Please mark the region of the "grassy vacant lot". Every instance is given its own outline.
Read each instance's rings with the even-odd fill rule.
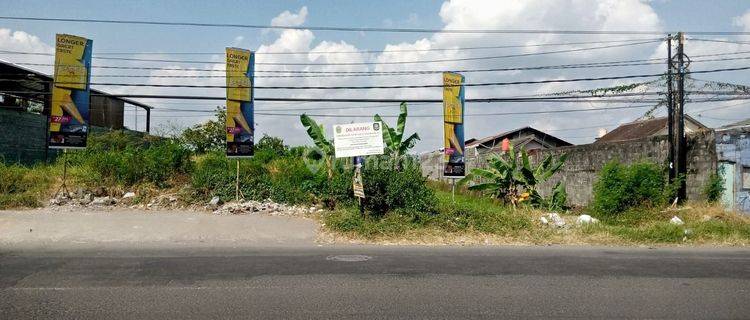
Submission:
[[[418,215],[401,212],[392,212],[379,219],[360,215],[356,208],[341,209],[324,214],[320,217],[326,229],[330,231],[329,237],[341,241],[405,244],[583,244],[628,245],[678,244],[693,245],[750,245],[750,218],[734,213],[726,212],[718,206],[703,204],[688,204],[675,210],[662,210],[645,208],[630,210],[614,218],[602,218],[598,224],[576,225],[576,216],[585,211],[563,214],[567,225],[561,229],[541,224],[540,219],[547,212],[525,208],[514,209],[499,202],[473,195],[457,194],[454,205],[449,191],[437,190],[439,213],[431,215]],[[678,216],[684,221],[685,225],[675,225],[668,222],[672,216]]]
[[[390,156],[369,157],[363,171],[367,199],[365,215],[361,215],[352,192],[352,170],[332,161],[330,170],[325,169],[325,159],[309,158],[306,147],[289,148],[278,138],[264,137],[258,141],[255,158],[240,161],[240,187],[246,199],[259,200],[269,199],[285,204],[324,205],[331,209],[319,217],[328,236],[346,241],[415,244],[649,244],[690,244],[750,245],[750,217],[727,212],[720,207],[703,203],[690,203],[676,209],[668,209],[671,188],[664,180],[662,169],[654,164],[642,163],[631,165],[610,164],[602,171],[594,189],[595,199],[590,207],[573,211],[558,210],[568,223],[563,229],[541,224],[540,218],[548,213],[550,206],[526,202],[517,208],[510,205],[507,197],[499,197],[506,202],[460,188],[453,203],[449,186],[425,181],[417,160],[407,157],[395,162]],[[81,189],[115,196],[131,191],[136,193],[135,203],[147,202],[152,198],[168,194],[180,199],[182,204],[204,204],[215,195],[226,201],[234,198],[235,162],[226,158],[221,151],[198,152],[180,140],[167,139],[117,131],[90,137],[89,149],[68,153],[68,184],[72,190]],[[61,184],[63,161],[59,159],[54,163],[30,167],[0,164],[0,209],[43,206]],[[580,226],[576,224],[576,217],[584,212],[599,219],[600,223]],[[673,215],[682,218],[684,225],[669,224]],[[317,166],[324,169],[310,170]]]

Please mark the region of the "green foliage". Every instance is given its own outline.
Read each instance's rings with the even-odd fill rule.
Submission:
[[[592,204],[593,211],[602,215],[614,215],[624,212],[629,209],[642,206],[651,207],[663,206],[668,202],[673,192],[667,182],[663,169],[654,163],[643,162],[626,165],[613,161],[603,167],[594,186],[594,198]]]
[[[473,231],[491,234],[505,235],[514,234],[530,230],[532,226],[531,219],[518,212],[512,210],[506,206],[491,199],[474,197],[458,194],[454,204],[450,192],[436,191],[435,212],[431,213],[410,209],[397,209],[386,213],[381,216],[361,215],[354,207],[336,210],[328,213],[323,217],[326,226],[332,230],[348,233],[367,238],[376,238],[380,236],[401,236],[411,231],[437,230],[443,232],[458,233]]]
[[[709,203],[715,203],[720,200],[722,196],[725,191],[723,172],[719,172],[711,175],[703,189],[703,193]]]
[[[420,139],[419,135],[416,132],[404,140],[403,138],[407,117],[407,104],[403,101],[400,105],[400,113],[397,122],[397,126],[395,129],[387,125],[387,124],[377,113],[374,117],[374,120],[381,123],[383,127],[383,139],[386,145],[386,149],[387,153],[395,157],[399,157],[404,155],[412,148],[413,148]]]
[[[365,208],[376,216],[381,216],[389,211],[397,209],[408,209],[428,213],[434,210],[435,201],[434,192],[427,187],[426,179],[422,175],[421,169],[417,160],[411,158],[407,158],[399,162],[388,156],[370,156],[363,168],[364,191],[366,195]]]
[[[16,207],[35,207],[40,205],[39,199],[47,192],[53,180],[46,167],[41,166],[29,167],[18,165],[7,165],[0,161],[0,209],[4,209]]]
[[[333,176],[333,169],[335,153],[333,143],[325,137],[325,131],[323,126],[318,124],[311,118],[303,113],[300,117],[301,122],[306,129],[308,134],[318,149],[318,151],[323,161],[324,161],[329,181]]]
[[[226,135],[226,111],[219,107],[217,107],[215,114],[217,119],[212,119],[205,122],[186,129],[182,133],[179,139],[183,143],[196,153],[201,154],[212,151],[221,150],[225,149]]]
[[[493,197],[503,200],[514,205],[528,200],[533,206],[540,207],[561,208],[567,196],[566,196],[563,184],[557,184],[551,198],[546,200],[536,191],[537,186],[550,178],[561,169],[567,157],[566,153],[556,158],[551,155],[546,156],[541,162],[533,166],[525,149],[521,149],[520,154],[511,146],[507,153],[495,155],[488,160],[489,168],[475,168],[463,179],[458,183],[465,184],[480,178],[479,183],[470,186],[469,190],[478,191],[488,194]]]
[[[189,173],[192,168],[192,152],[176,141],[169,139],[162,139],[117,131],[113,131],[99,135],[93,135],[88,149],[76,152],[70,152],[63,157],[58,158],[58,162],[69,161],[70,165],[77,168],[78,178],[87,184],[98,186],[110,186],[117,185],[130,186],[144,182],[152,183],[160,187],[168,187],[173,177]]]

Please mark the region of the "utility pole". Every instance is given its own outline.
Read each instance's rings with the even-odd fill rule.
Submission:
[[[686,67],[684,63],[684,34],[680,31],[677,35],[678,39],[677,57],[678,61],[678,80],[679,102],[676,107],[676,113],[675,113],[677,125],[676,133],[677,147],[676,154],[677,152],[676,170],[679,181],[678,195],[679,201],[684,201],[686,198],[686,181],[685,181],[687,172],[686,163],[686,151],[687,153],[684,124],[684,111],[685,97],[684,86],[686,70]]]
[[[667,106],[668,128],[668,143],[669,149],[668,156],[669,182],[673,183],[676,176],[675,165],[675,154],[674,113],[673,84],[672,69],[673,71],[672,48],[672,37],[669,33],[666,42],[667,40],[667,63],[668,61],[667,70],[667,95],[666,100]]]

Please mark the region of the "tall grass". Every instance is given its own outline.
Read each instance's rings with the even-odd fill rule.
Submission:
[[[43,166],[26,167],[19,165],[7,165],[0,161],[0,209],[4,209],[18,207],[36,207],[41,205],[41,200],[48,192],[54,179],[49,169]]]

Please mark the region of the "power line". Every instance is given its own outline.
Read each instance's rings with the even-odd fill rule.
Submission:
[[[435,48],[419,49],[400,49],[378,50],[333,51],[265,51],[261,52],[257,51],[254,53],[259,56],[270,55],[305,55],[314,54],[318,55],[337,54],[354,54],[387,53],[416,52],[455,51],[484,50],[497,49],[526,48],[556,46],[567,46],[587,44],[620,43],[627,42],[650,41],[662,41],[665,39],[659,38],[640,38],[636,39],[626,39],[599,41],[563,42],[557,43],[522,44],[514,45],[486,46],[460,47]],[[127,51],[115,52],[99,51],[98,55],[224,55],[226,52],[175,52],[155,51],[147,52]]]
[[[588,96],[584,97],[578,96],[567,97],[559,96],[553,97],[505,97],[479,98],[465,99],[466,102],[486,103],[495,102],[587,102],[616,103],[651,102],[658,103],[659,100],[635,99],[625,99],[623,100],[611,99],[594,100],[590,98],[600,98],[595,96]],[[302,98],[280,97],[255,97],[254,101],[283,102],[320,102],[343,103],[399,103],[403,102],[410,103],[442,103],[443,99],[385,99],[363,98]],[[216,100],[225,101],[227,97],[218,96],[166,95],[130,94],[118,94],[92,93],[91,96],[102,96],[116,98],[164,99],[175,100]],[[20,95],[52,95],[48,92],[32,91],[0,91],[0,93]]]
[[[413,70],[372,72],[366,71],[320,71],[298,70],[256,70],[255,73],[272,73],[295,74],[325,74],[348,75],[372,74],[385,75],[415,74],[438,73],[448,71],[448,70]],[[225,72],[226,70],[222,68],[217,69],[211,68],[154,67],[115,66],[101,65],[94,64],[91,68],[106,69],[131,70],[147,70],[191,72]],[[551,65],[554,66],[598,67],[603,64],[624,64],[646,62],[664,61],[664,59],[658,58],[642,59],[600,62],[578,64],[560,65]],[[483,72],[506,71],[518,71],[538,69],[545,69],[549,66],[539,66],[537,67],[497,68],[485,69],[450,70],[456,72]],[[750,53],[750,51],[737,51],[731,52],[695,55],[691,56],[694,58],[701,57],[708,57],[734,55]],[[720,61],[743,60],[750,59],[750,57],[737,57],[733,58],[707,59],[700,59],[694,60],[691,62],[707,62]],[[13,64],[19,65],[36,66],[47,66],[52,67],[56,65],[47,63],[15,62]]]
[[[560,83],[631,79],[638,78],[660,77],[664,74],[659,73],[657,74],[641,74],[617,76],[593,77],[566,79],[550,79],[530,81],[471,83],[464,84],[461,86],[470,87],[500,86],[534,84]],[[348,90],[371,89],[398,89],[431,88],[444,88],[445,84],[432,84],[428,85],[399,85],[377,86],[255,86],[254,89],[289,90]],[[91,85],[108,86],[135,87],[152,87],[175,88],[200,88],[204,89],[217,88],[249,88],[238,86],[212,85],[169,84],[116,83],[91,83]],[[743,67],[727,68],[707,70],[689,71],[688,74],[697,74],[749,70],[750,66]],[[68,82],[59,84],[85,84],[83,83],[77,83]],[[16,79],[7,79],[7,81],[23,81]],[[48,80],[38,82],[48,82]]]
[[[665,35],[674,31],[646,30],[562,30],[540,29],[441,29],[407,28],[359,27],[313,26],[289,26],[246,24],[222,23],[181,22],[135,20],[84,19],[35,17],[0,16],[0,20],[37,21],[56,22],[93,23],[139,25],[174,26],[208,27],[231,28],[262,29],[295,30],[330,31],[353,32],[378,32],[401,33],[442,33],[465,34],[548,34],[571,35]],[[689,31],[683,33],[703,35],[750,35],[750,32],[724,31]]]
[[[288,66],[324,66],[339,65],[343,66],[366,65],[392,65],[411,64],[434,63],[465,61],[470,61],[489,60],[520,57],[545,55],[586,51],[613,48],[625,47],[660,42],[662,40],[650,41],[592,47],[561,50],[540,52],[477,57],[442,59],[403,61],[358,62],[329,62],[321,63],[311,62],[297,63],[291,62],[287,63],[267,62],[256,62],[255,65]],[[107,60],[130,61],[173,63],[198,64],[210,64],[223,63],[220,61],[179,60],[167,59],[150,59],[94,56],[93,59]],[[51,53],[40,53],[0,50],[0,53],[26,55],[55,56]]]
[[[725,40],[715,39],[709,39],[691,38],[687,38],[687,40],[698,41],[705,42],[724,43],[746,45],[750,44],[750,42],[738,41]]]
[[[339,72],[335,71],[291,71],[275,70],[273,71],[256,71],[256,73],[288,73],[293,75],[255,75],[254,78],[321,78],[346,76],[351,77],[388,76],[407,76],[437,74],[445,72],[445,70],[415,70],[372,72],[363,71],[357,72],[343,71]],[[651,65],[661,65],[661,61],[633,63],[626,61],[621,62],[615,61],[610,62],[605,62],[557,65],[522,67],[499,68],[477,69],[467,69],[451,70],[452,72],[465,73],[519,71],[542,70],[573,69],[604,68],[634,66]],[[94,74],[90,77],[101,78],[171,78],[178,79],[225,78],[226,75],[144,75],[110,74],[98,75]],[[25,76],[30,73],[0,73],[0,75]],[[750,59],[750,57],[744,58],[730,58],[725,60],[731,60]],[[190,71],[193,69],[179,69],[183,71]],[[661,59],[643,59],[646,60],[663,60]],[[708,61],[706,60],[696,60],[695,62]]]
[[[639,78],[659,77],[663,74],[641,74],[639,75],[577,78],[569,79],[550,79],[531,81],[496,82],[478,83],[467,83],[459,86],[470,87],[503,86],[513,85],[536,84],[577,82],[592,81],[615,80]],[[372,86],[254,86],[253,89],[274,90],[349,90],[374,89],[406,89],[429,88],[443,88],[447,86],[443,84],[429,84],[427,85],[394,85]],[[251,88],[242,86],[210,85],[170,84],[121,83],[94,82],[89,85],[102,86],[139,87],[181,88],[199,88],[203,89],[220,88]],[[85,83],[62,82],[58,84],[72,85]],[[23,81],[16,79],[7,79],[4,81]],[[42,82],[51,82],[49,81],[39,81]],[[744,69],[750,69],[749,66]]]

